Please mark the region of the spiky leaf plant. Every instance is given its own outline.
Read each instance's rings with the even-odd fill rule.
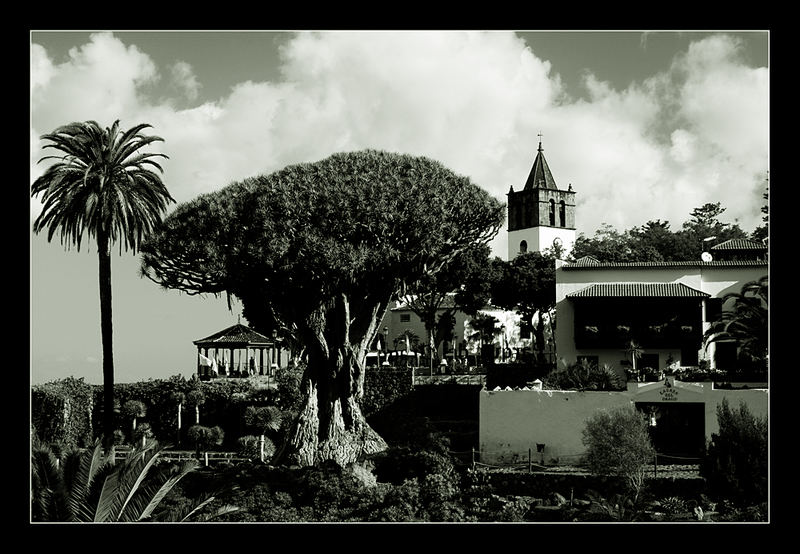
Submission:
[[[197,467],[197,460],[188,461],[179,466],[172,465],[168,468],[158,466],[159,457],[165,449],[155,441],[149,441],[145,445],[130,452],[126,459],[115,464],[110,455],[104,455],[99,441],[92,450],[74,451],[67,454],[62,463],[45,444],[34,444],[32,456],[32,509],[31,516],[33,521],[104,522],[162,521],[185,521],[190,518],[209,519],[237,509],[230,506],[224,506],[211,514],[202,511],[215,498],[209,494],[180,514],[167,510],[159,510],[160,504],[178,482]]]

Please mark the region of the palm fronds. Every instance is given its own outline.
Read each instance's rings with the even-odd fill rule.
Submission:
[[[32,452],[32,521],[108,522],[159,521],[185,521],[190,518],[213,519],[238,508],[226,505],[209,512],[209,505],[216,497],[207,495],[196,501],[179,513],[174,513],[168,510],[157,511],[163,501],[178,482],[196,468],[198,461],[192,460],[179,466],[159,467],[159,457],[165,448],[151,441],[132,451],[124,460],[115,464],[110,461],[113,454],[104,455],[99,441],[92,450],[68,452],[61,463],[46,445],[36,444]]]
[[[717,320],[713,322],[704,335],[706,345],[721,341],[735,341],[739,348],[740,353],[752,359],[764,359],[767,353],[768,343],[768,275],[756,281],[752,281],[744,284],[739,292],[728,293],[722,297],[723,310]]]

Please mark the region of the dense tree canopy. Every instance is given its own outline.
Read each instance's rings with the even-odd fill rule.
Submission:
[[[491,287],[491,272],[494,267],[490,259],[490,249],[488,245],[480,243],[474,245],[454,256],[442,270],[434,273],[427,273],[407,288],[406,293],[401,299],[423,322],[427,332],[429,350],[432,356],[442,341],[453,340],[454,313],[458,310],[473,316],[490,301]]]
[[[747,238],[746,233],[736,224],[723,223],[719,219],[725,210],[720,203],[708,203],[691,211],[690,217],[678,231],[671,231],[669,221],[654,220],[620,233],[606,223],[590,238],[581,233],[576,240],[572,253],[573,258],[577,259],[586,256],[591,256],[602,262],[667,261],[676,261],[699,260],[702,252],[714,245],[726,240]],[[713,237],[713,242],[704,240]]]
[[[225,293],[241,299],[248,322],[260,331],[275,329],[304,347],[309,361],[303,383],[307,400],[281,459],[306,466],[328,458],[344,463],[386,447],[384,442],[367,426],[357,402],[363,393],[364,358],[391,299],[403,294],[425,274],[435,273],[463,251],[476,244],[486,243],[495,236],[504,219],[504,206],[465,177],[458,176],[438,162],[426,158],[371,150],[333,155],[319,162],[293,165],[272,174],[250,178],[180,206],[165,221],[160,233],[144,247],[143,273],[163,286],[191,293]]]
[[[520,254],[508,262],[496,260],[495,264],[498,268],[498,274],[492,286],[492,304],[505,309],[516,311],[527,325],[532,325],[534,330],[535,346],[540,362],[544,362],[545,345],[544,340],[544,318],[541,314],[550,313],[555,305],[555,255],[548,251],[543,252],[533,251]],[[533,318],[538,315],[536,325],[533,325]]]

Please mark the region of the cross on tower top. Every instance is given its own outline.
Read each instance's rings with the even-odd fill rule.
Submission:
[[[542,136],[543,136],[541,132],[538,133],[539,140],[539,144],[538,151],[543,151],[542,146]]]

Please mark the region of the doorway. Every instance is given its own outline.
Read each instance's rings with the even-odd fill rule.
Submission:
[[[650,423],[650,432],[653,445],[659,455],[659,463],[668,464],[692,464],[697,463],[697,459],[702,457],[705,447],[705,406],[703,402],[635,402],[636,408],[646,414]]]

